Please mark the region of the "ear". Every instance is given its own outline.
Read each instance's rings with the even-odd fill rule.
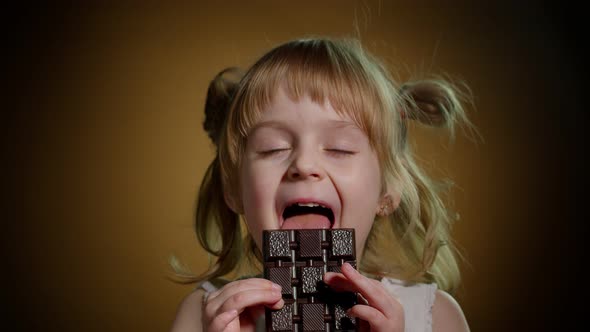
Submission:
[[[376,214],[382,217],[388,216],[394,212],[398,207],[400,203],[401,197],[400,193],[397,191],[388,189],[382,196],[380,200],[379,204],[377,208]]]
[[[241,203],[241,201],[237,200],[234,195],[233,195],[226,190],[224,190],[224,198],[225,202],[230,209],[235,213],[239,215],[243,213],[243,207]]]

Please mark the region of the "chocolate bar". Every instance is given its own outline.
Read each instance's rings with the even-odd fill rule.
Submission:
[[[354,229],[301,229],[299,230],[272,230],[263,232],[264,277],[274,282],[282,287],[282,294],[285,304],[283,308],[278,310],[272,310],[266,307],[266,331],[272,332],[285,331],[358,331],[358,320],[347,315],[346,311],[357,303],[357,294],[353,292],[336,292],[330,289],[323,281],[323,277],[326,272],[340,272],[342,264],[347,262],[356,268],[356,261]]]

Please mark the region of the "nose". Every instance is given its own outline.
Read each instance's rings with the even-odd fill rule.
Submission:
[[[318,156],[314,153],[310,151],[299,151],[295,156],[287,172],[287,179],[293,181],[308,180],[320,180],[324,178],[325,174],[324,170],[319,163]]]

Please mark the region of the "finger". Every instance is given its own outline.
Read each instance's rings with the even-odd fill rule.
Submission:
[[[373,307],[366,305],[355,305],[349,310],[348,310],[347,314],[352,317],[356,317],[362,320],[367,322],[370,326],[372,331],[385,331],[392,326],[385,315],[377,309]]]
[[[206,301],[205,306],[206,304],[205,311],[206,315],[211,318],[216,316],[220,312],[219,309],[228,299],[237,294],[248,291],[257,291],[265,293],[276,291],[280,292],[280,286],[273,283],[266,279],[254,278],[255,279],[242,280],[230,283],[218,291],[210,294]],[[232,308],[228,308],[227,310],[221,310],[226,311]]]
[[[388,316],[396,314],[395,312],[401,305],[391,297],[381,283],[372,280],[362,275],[349,264],[343,264],[341,269],[343,274],[352,285],[352,289],[355,289],[368,301],[369,305],[378,309],[384,314]]]
[[[331,272],[327,272],[324,276],[324,281],[333,289],[340,291],[351,291],[358,292],[359,290],[357,286],[349,281],[343,274],[339,273]],[[367,278],[367,280],[375,285],[380,286],[381,282],[373,279]]]
[[[338,292],[342,292],[346,291],[351,292],[358,292],[356,286],[349,281],[345,276],[339,273],[328,272],[324,276],[324,282],[332,289]]]
[[[324,282],[332,289],[339,292],[346,291],[351,292],[355,292],[359,293],[359,296],[362,296],[359,291],[358,287],[357,287],[343,275],[339,273],[327,272],[324,277]],[[378,281],[373,279],[367,279],[378,287],[382,284]]]
[[[228,298],[219,308],[217,312],[219,313],[228,311],[234,309],[241,313],[245,308],[260,305],[265,305],[274,308],[281,308],[283,303],[282,295],[279,290],[249,290],[237,293]]]
[[[238,317],[238,311],[236,310],[231,310],[226,312],[222,313],[213,319],[209,325],[208,331],[211,332],[224,331],[232,321]]]
[[[218,290],[210,294],[208,298],[209,302],[219,296],[225,296],[225,298],[229,297],[238,292],[251,289],[269,289],[273,288],[277,289],[281,289],[281,286],[270,281],[270,280],[259,278],[251,278],[247,279],[241,280],[231,282],[226,285]]]

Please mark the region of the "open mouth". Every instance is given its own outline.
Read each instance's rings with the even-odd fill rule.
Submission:
[[[283,222],[282,229],[301,229],[306,228],[310,229],[315,228],[331,228],[334,224],[334,214],[331,208],[319,203],[312,202],[310,203],[296,203],[288,205],[284,210],[282,216]]]

